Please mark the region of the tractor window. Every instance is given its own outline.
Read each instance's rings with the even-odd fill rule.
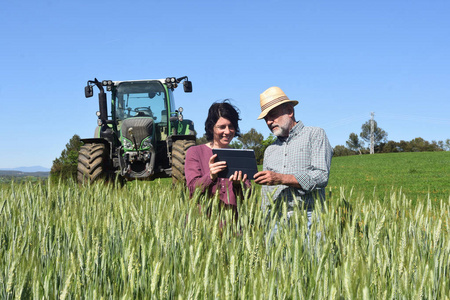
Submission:
[[[166,110],[166,94],[163,85],[158,81],[141,81],[137,82],[123,82],[118,86],[115,94],[116,118],[120,120],[132,117],[141,116],[152,117],[157,122],[161,122],[161,113]]]

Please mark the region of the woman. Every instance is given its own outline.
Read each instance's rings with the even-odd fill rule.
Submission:
[[[246,188],[251,186],[246,174],[243,177],[241,171],[235,173],[229,178],[218,178],[218,173],[226,168],[226,161],[215,162],[217,155],[212,152],[212,148],[229,148],[229,145],[235,136],[240,136],[239,131],[238,120],[240,120],[238,110],[226,100],[214,103],[209,109],[208,116],[205,122],[205,128],[207,143],[191,147],[187,151],[185,165],[185,175],[187,184],[191,197],[196,189],[199,188],[204,192],[211,196],[218,192],[219,196],[221,209],[231,209],[237,218],[237,209],[236,196],[242,192],[241,181],[243,181]]]

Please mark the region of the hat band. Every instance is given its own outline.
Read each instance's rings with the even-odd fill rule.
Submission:
[[[283,96],[276,98],[270,101],[262,106],[261,107],[261,111],[263,112],[264,110],[278,102],[285,101],[283,100],[288,100],[290,99],[286,96]]]

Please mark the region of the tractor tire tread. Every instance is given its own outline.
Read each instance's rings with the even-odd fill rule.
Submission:
[[[103,179],[108,179],[111,175],[108,169],[108,163],[109,163],[106,151],[106,146],[103,144],[84,144],[80,149],[78,158],[77,177],[79,183],[92,183],[98,180]]]
[[[172,148],[172,180],[173,184],[179,183],[186,184],[185,174],[184,170],[185,164],[186,152],[190,147],[195,145],[195,140],[178,140],[173,143]]]

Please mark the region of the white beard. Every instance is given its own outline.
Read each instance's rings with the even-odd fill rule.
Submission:
[[[286,119],[276,125],[278,126],[274,128],[273,127],[272,132],[273,134],[278,137],[287,137],[289,134],[290,128],[289,130],[290,120],[288,119]]]

